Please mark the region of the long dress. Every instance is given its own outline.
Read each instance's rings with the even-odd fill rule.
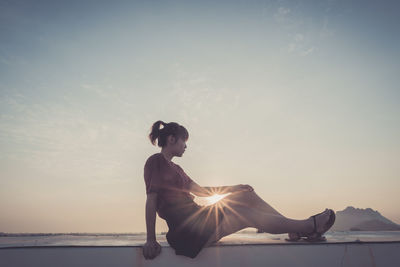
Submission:
[[[169,161],[160,153],[156,153],[149,157],[145,163],[144,172],[144,178],[146,186],[146,193],[149,194],[153,192],[157,192],[157,214],[166,221],[169,229],[166,235],[166,238],[169,244],[175,251],[176,255],[183,255],[191,258],[195,258],[215,231],[222,220],[224,216],[223,209],[216,204],[207,206],[200,206],[193,201],[194,196],[189,193],[190,184],[193,180],[187,175],[179,165]]]

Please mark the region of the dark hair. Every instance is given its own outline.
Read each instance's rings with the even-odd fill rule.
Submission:
[[[151,132],[148,137],[153,145],[155,145],[155,140],[158,139],[157,145],[160,147],[164,147],[166,144],[167,137],[170,135],[174,136],[176,139],[180,138],[186,141],[188,140],[189,136],[189,134],[185,127],[182,126],[175,122],[166,123],[160,120],[153,124],[151,128]],[[161,123],[164,126],[161,130],[160,128]]]

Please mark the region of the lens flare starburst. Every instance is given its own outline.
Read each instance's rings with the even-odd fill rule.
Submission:
[[[206,197],[205,200],[207,204],[207,205],[211,205],[215,203],[224,198],[227,194],[219,195],[220,194],[215,194],[209,197]]]

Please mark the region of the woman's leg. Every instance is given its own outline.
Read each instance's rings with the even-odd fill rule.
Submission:
[[[247,202],[242,204],[249,205],[250,205],[255,208],[265,211],[267,213],[283,216],[285,215],[283,215],[273,208],[253,191],[252,192],[248,192],[244,191],[246,192],[238,192],[232,193],[226,197],[229,197],[229,202],[235,202],[242,203],[243,201]],[[245,195],[242,194],[244,193]],[[249,193],[251,194],[246,194]]]
[[[265,212],[277,215],[283,216],[285,215],[283,215],[273,208],[253,191],[255,193],[253,194],[249,194],[247,197],[247,202],[253,203],[252,204],[252,206],[255,207],[259,208],[261,210],[265,211]],[[230,201],[243,201],[242,199],[243,197],[239,194],[240,195],[236,195],[241,192],[236,192],[231,194],[230,195]],[[257,230],[261,230],[263,229],[259,229]]]
[[[215,207],[221,210],[224,206],[224,218],[206,245],[207,246],[223,237],[231,234],[248,227],[253,227],[264,231],[268,233],[276,234],[294,232],[298,232],[309,233],[313,231],[313,222],[311,218],[304,220],[298,220],[290,219],[285,217],[275,210],[257,195],[254,191],[252,192],[245,191],[231,194],[220,200]],[[320,221],[319,225],[323,225],[329,218],[329,214],[327,212],[316,219]]]

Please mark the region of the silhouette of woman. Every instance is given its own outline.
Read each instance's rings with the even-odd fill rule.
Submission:
[[[333,224],[335,220],[335,214],[333,210],[329,209],[303,220],[298,220],[287,218],[273,208],[255,193],[254,189],[249,185],[242,184],[230,186],[210,187],[202,187],[190,178],[179,165],[171,161],[174,156],[181,157],[185,151],[187,141],[189,137],[188,131],[182,126],[175,122],[166,123],[162,121],[157,121],[152,125],[149,139],[154,146],[157,138],[157,145],[162,148],[160,153],[153,154],[147,160],[144,167],[144,176],[147,197],[145,208],[145,213],[147,233],[147,241],[143,247],[143,254],[146,259],[154,259],[161,251],[161,245],[156,241],[155,230],[156,213],[167,222],[169,230],[166,235],[167,240],[177,255],[183,255],[188,257],[195,258],[203,247],[209,246],[226,236],[248,227],[253,227],[265,232],[274,234],[289,233],[289,241],[296,241],[303,237],[308,241],[322,241],[326,240],[323,235]],[[203,197],[211,196],[215,194],[229,194],[214,204],[205,206],[198,205],[193,200],[194,196],[189,193]]]

